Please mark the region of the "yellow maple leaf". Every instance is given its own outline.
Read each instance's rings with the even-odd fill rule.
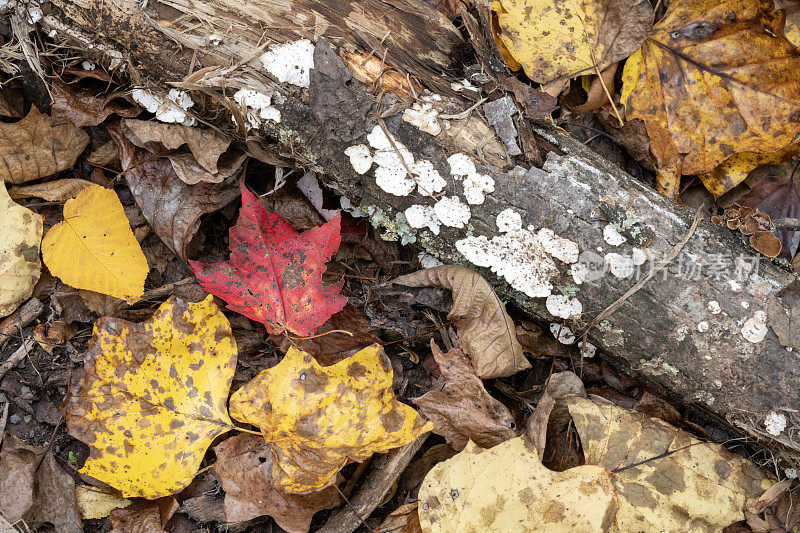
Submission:
[[[18,305],[32,294],[34,286],[39,278],[41,269],[39,253],[43,230],[43,217],[12,201],[7,191],[4,183],[0,180],[0,318],[14,312]]]
[[[670,3],[667,13],[655,26],[653,35],[646,40],[636,58],[626,64],[623,80],[622,101],[629,119],[643,119],[651,142],[651,150],[658,164],[658,190],[667,196],[677,198],[681,174],[708,174],[718,165],[735,154],[743,152],[764,153],[775,152],[789,145],[800,131],[800,52],[783,36],[784,12],[774,10],[772,3],[759,0],[676,0]],[[727,182],[713,183],[705,182],[716,193],[727,190],[731,184]]]
[[[398,402],[392,390],[392,375],[391,365],[381,346],[374,344],[329,367],[321,367],[312,356],[293,347],[279,364],[262,372],[231,396],[230,413],[234,419],[256,425],[260,428],[274,455],[273,480],[276,489],[296,493],[312,492],[333,484],[335,474],[349,461],[362,461],[374,453],[382,453],[410,442],[433,428],[433,424],[422,419],[413,408]]]
[[[93,185],[83,190],[74,198],[67,201],[63,207],[64,220],[51,228],[42,241],[42,257],[50,272],[72,287],[86,289],[134,302],[144,293],[144,282],[149,270],[146,259],[131,229],[121,203],[115,192],[97,185]]]
[[[101,480],[119,490],[126,497],[156,498],[177,493],[190,483],[208,447],[217,436],[233,428],[226,406],[237,357],[237,349],[228,321],[209,296],[201,302],[190,303],[173,296],[159,307],[150,320],[137,324],[110,317],[101,318],[95,324],[92,340],[85,359],[85,374],[80,384],[71,390],[66,409],[66,420],[70,435],[89,445],[91,455],[80,472]]]
[[[585,73],[598,73],[605,68],[625,58],[639,48],[652,29],[654,14],[649,2],[640,0],[503,0],[496,0],[491,4],[497,22],[493,26],[493,33],[500,49],[512,69],[518,64],[522,66],[527,76],[537,83],[546,84],[557,80],[572,78]]]

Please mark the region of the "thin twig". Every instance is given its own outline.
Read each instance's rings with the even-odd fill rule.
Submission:
[[[0,382],[5,375],[5,374],[13,368],[26,357],[35,342],[32,338],[24,340],[14,353],[5,361],[0,365]]]
[[[773,226],[775,230],[800,231],[800,219],[796,218],[787,217],[772,221]]]
[[[441,115],[438,116],[439,118],[444,119],[458,120],[467,118],[473,110],[488,100],[484,97],[474,104],[465,110],[457,114]]]
[[[674,246],[672,250],[661,264],[651,270],[648,274],[629,289],[619,298],[597,316],[580,337],[584,339],[590,330],[618,309],[627,299],[640,290],[651,279],[659,272],[668,266],[671,261],[675,259],[683,248],[693,235],[697,227],[702,216],[702,206],[697,209],[693,222],[686,234],[680,242]]]

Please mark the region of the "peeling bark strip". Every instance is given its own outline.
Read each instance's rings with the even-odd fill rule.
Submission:
[[[382,53],[440,95],[464,80],[441,73],[439,65],[448,65],[459,37],[449,24],[423,5],[371,0],[335,2],[313,1],[243,3],[230,1],[148,3],[146,15],[134,1],[115,2],[54,0],[55,13],[45,18],[45,26],[85,50],[102,50],[105,62],[130,59],[132,77],[146,76],[151,86],[178,81],[189,72],[190,57],[198,50],[194,71],[216,65],[234,65],[192,81],[208,89],[248,87],[273,94],[281,121],[265,120],[259,135],[301,165],[321,172],[326,182],[370,214],[372,222],[386,238],[411,242],[443,261],[478,269],[503,297],[544,322],[569,317],[568,327],[579,332],[668,254],[688,231],[694,214],[660,196],[570,138],[543,130],[536,132],[562,152],[549,154],[542,168],[511,168],[505,146],[482,117],[481,106],[469,112],[463,99],[423,94],[409,113],[390,95],[377,99],[351,80],[339,57],[351,51]],[[703,221],[674,264],[663,270],[588,334],[589,341],[652,385],[722,417],[751,434],[776,440],[800,452],[800,420],[794,409],[800,402],[800,368],[796,354],[783,347],[769,324],[767,301],[795,277],[757,256],[738,235]],[[333,49],[317,48],[309,96],[295,87],[284,87],[269,77],[257,59],[265,44],[324,36]],[[222,44],[210,44],[205,29],[176,33],[162,19],[175,19],[182,14],[221,26]],[[752,259],[760,262],[757,270],[746,270]],[[385,48],[378,46],[390,28]]]

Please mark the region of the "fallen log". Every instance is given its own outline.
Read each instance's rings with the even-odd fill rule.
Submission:
[[[52,0],[50,12],[40,21],[44,33],[110,67],[123,68],[134,84],[144,87],[169,86],[213,95],[219,105],[228,105],[239,132],[245,135],[245,114],[229,98],[236,89],[248,88],[271,96],[281,121],[265,120],[247,137],[261,146],[255,155],[286,160],[318,173],[326,183],[365,211],[384,238],[411,243],[443,262],[468,266],[481,272],[503,298],[540,321],[561,323],[599,348],[599,353],[656,388],[721,418],[750,435],[799,451],[800,368],[797,352],[781,344],[771,316],[783,310],[779,296],[797,279],[790,271],[759,255],[737,234],[703,220],[692,230],[694,213],[662,197],[571,138],[525,119],[511,100],[481,102],[465,81],[457,57],[467,45],[449,21],[422,3],[403,0],[262,0],[254,2],[176,0],[140,1]],[[284,81],[262,56],[272,45],[302,40],[316,42],[307,84]],[[487,16],[481,8],[474,15],[461,11],[486,72],[497,68],[496,58],[476,28]],[[658,271],[640,289],[620,300],[631,287],[654,268]],[[381,64],[378,79],[364,72],[376,57]],[[524,153],[515,159],[515,126]],[[678,245],[683,249],[671,263],[662,263]],[[538,168],[539,145],[551,148]],[[354,70],[365,83],[352,80]]]

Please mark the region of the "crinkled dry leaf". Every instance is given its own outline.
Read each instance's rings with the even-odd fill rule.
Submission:
[[[30,198],[41,198],[45,200],[54,202],[65,201],[75,196],[83,190],[94,185],[90,181],[82,179],[65,178],[43,183],[12,187],[8,192],[11,197],[15,199]]]
[[[311,335],[334,314],[345,306],[347,299],[340,294],[344,281],[326,286],[321,282],[326,262],[339,247],[341,217],[337,216],[321,226],[299,233],[279,215],[267,212],[263,204],[241,183],[242,205],[237,223],[229,232],[230,260],[209,264],[189,261],[202,288],[226,301],[230,309],[265,325],[270,334],[281,334],[287,330],[301,336]]]
[[[602,466],[613,474],[611,480],[617,494],[616,501],[618,508],[615,521],[619,531],[650,530],[718,531],[734,522],[744,519],[744,512],[773,482],[751,462],[715,443],[704,442],[656,418],[651,418],[634,411],[629,411],[598,398],[571,397],[565,400],[581,440],[587,464]]]
[[[800,281],[796,280],[793,283],[783,289],[776,295],[770,296],[767,308],[769,323],[782,345],[796,349],[800,349]]]
[[[106,294],[133,302],[144,293],[144,282],[149,270],[146,259],[131,229],[121,203],[115,192],[95,184],[78,193],[76,197],[67,201],[63,208],[64,220],[51,228],[42,240],[42,257],[50,272],[70,286]]]
[[[447,318],[454,321],[458,329],[459,337],[459,344],[470,357],[478,376],[484,379],[507,376],[531,367],[525,356],[521,346],[517,339],[513,322],[506,312],[505,307],[485,279],[470,269],[456,266],[438,266],[395,278],[394,283],[413,287],[432,286],[444,287],[453,291],[454,304]]]
[[[575,373],[566,371],[552,374],[546,381],[543,394],[536,406],[534,411],[527,421],[526,434],[537,449],[539,455],[544,463],[545,451],[549,436],[551,442],[557,434],[559,434],[569,419],[569,412],[561,400],[571,396],[585,396],[585,390],[582,382]]]
[[[74,497],[75,485],[73,479],[58,466],[52,454],[43,447],[29,446],[12,435],[6,435],[3,441],[3,448],[0,454],[0,515],[12,523],[23,521],[29,526],[34,528],[44,523],[52,523],[56,531],[66,533],[79,533],[83,531]]]
[[[372,455],[405,445],[433,428],[433,424],[425,421],[410,407],[397,401],[392,390],[392,365],[378,344],[367,347],[348,358],[328,367],[321,367],[312,356],[292,347],[278,365],[263,371],[230,397],[230,415],[237,420],[257,425],[261,430],[274,455],[273,483],[277,490],[299,493],[313,492],[332,484],[336,473],[349,461],[362,461]]]
[[[85,361],[85,375],[79,385],[70,391],[66,409],[66,422],[71,435],[89,445],[90,455],[81,472],[99,479],[121,491],[122,495],[155,498],[178,492],[190,483],[208,447],[216,437],[232,428],[226,404],[236,362],[236,347],[228,321],[215,305],[211,296],[198,303],[188,303],[173,296],[159,307],[151,319],[138,324],[107,317],[98,319]]]
[[[125,99],[125,94],[113,93],[98,96],[98,88],[94,86],[86,86],[67,83],[60,78],[54,77],[51,81],[51,92],[53,99],[51,111],[53,126],[70,123],[78,127],[95,126],[103,122],[109,115],[114,114],[124,117],[134,117],[143,111],[137,104]]]
[[[800,129],[800,54],[783,35],[784,12],[775,10],[772,2],[757,0],[733,0],[722,3],[715,0],[676,0],[669,3],[667,13],[655,26],[655,32],[626,64],[622,99],[629,119],[640,118],[645,122],[653,153],[658,163],[658,188],[666,196],[677,197],[680,174],[707,174],[728,158],[739,152],[769,153],[780,150],[793,142]],[[726,190],[731,184],[723,180],[712,184],[714,191]]]
[[[89,136],[81,129],[69,124],[52,127],[50,123],[50,117],[41,114],[35,106],[31,106],[30,111],[26,117],[16,123],[0,123],[0,181],[16,184],[48,176],[72,167],[89,142]]]
[[[374,533],[422,533],[422,529],[417,511],[418,503],[403,504],[397,509],[388,515],[384,521]]]
[[[114,509],[126,507],[132,503],[132,500],[120,497],[107,490],[96,487],[84,485],[76,486],[75,492],[75,496],[81,518],[86,519],[98,519],[107,517]]]
[[[602,466],[581,466],[562,472],[554,472],[544,467],[539,460],[535,447],[524,437],[517,437],[485,450],[470,442],[464,450],[452,458],[434,466],[425,478],[419,492],[418,513],[423,530],[427,533],[455,533],[477,531],[488,531],[499,533],[546,531],[606,531],[613,522],[615,496],[610,474]]]
[[[527,76],[537,83],[545,84],[563,78],[573,78],[586,73],[595,74],[595,66],[601,70],[635,52],[652,31],[654,15],[650,2],[645,0],[500,0],[492,2],[492,8],[496,14],[499,27],[499,36],[510,54],[524,69]]]
[[[166,157],[170,160],[178,177],[188,185],[193,185],[201,182],[220,183],[232,175],[239,172],[247,156],[242,150],[234,149],[229,150],[231,139],[223,134],[214,130],[159,122],[129,119],[122,121],[120,127],[123,134],[137,147],[143,148],[156,155]]]
[[[39,254],[43,230],[43,217],[12,201],[7,192],[4,183],[0,182],[0,319],[10,314],[26,299],[31,295],[41,272]]]
[[[477,377],[469,359],[460,348],[455,348],[444,354],[431,339],[431,348],[434,357],[446,382],[443,389],[430,391],[420,397],[412,399],[422,415],[434,423],[434,432],[445,437],[455,450],[461,451],[470,439],[482,448],[490,448],[517,435],[515,420],[506,407],[487,392],[481,380]]]
[[[300,495],[278,491],[273,488],[272,475],[273,455],[262,437],[244,433],[233,436],[214,447],[217,460],[214,467],[225,491],[224,509],[226,522],[240,522],[266,515],[273,517],[278,525],[291,533],[304,533],[308,531],[313,517],[316,512],[338,506],[340,502],[339,494],[335,487],[330,487],[305,495]]]
[[[117,144],[126,179],[132,193],[144,216],[157,235],[176,255],[185,260],[188,246],[200,227],[201,216],[219,210],[234,200],[239,194],[236,185],[237,176],[233,176],[224,182],[219,184],[203,183],[188,185],[178,177],[168,159],[155,156],[146,150],[136,148],[117,128],[109,127],[108,132]]]
[[[163,533],[165,525],[173,515],[180,507],[174,497],[163,497],[153,501],[138,501],[125,508],[113,510],[110,514],[108,522],[112,528],[111,533]]]

